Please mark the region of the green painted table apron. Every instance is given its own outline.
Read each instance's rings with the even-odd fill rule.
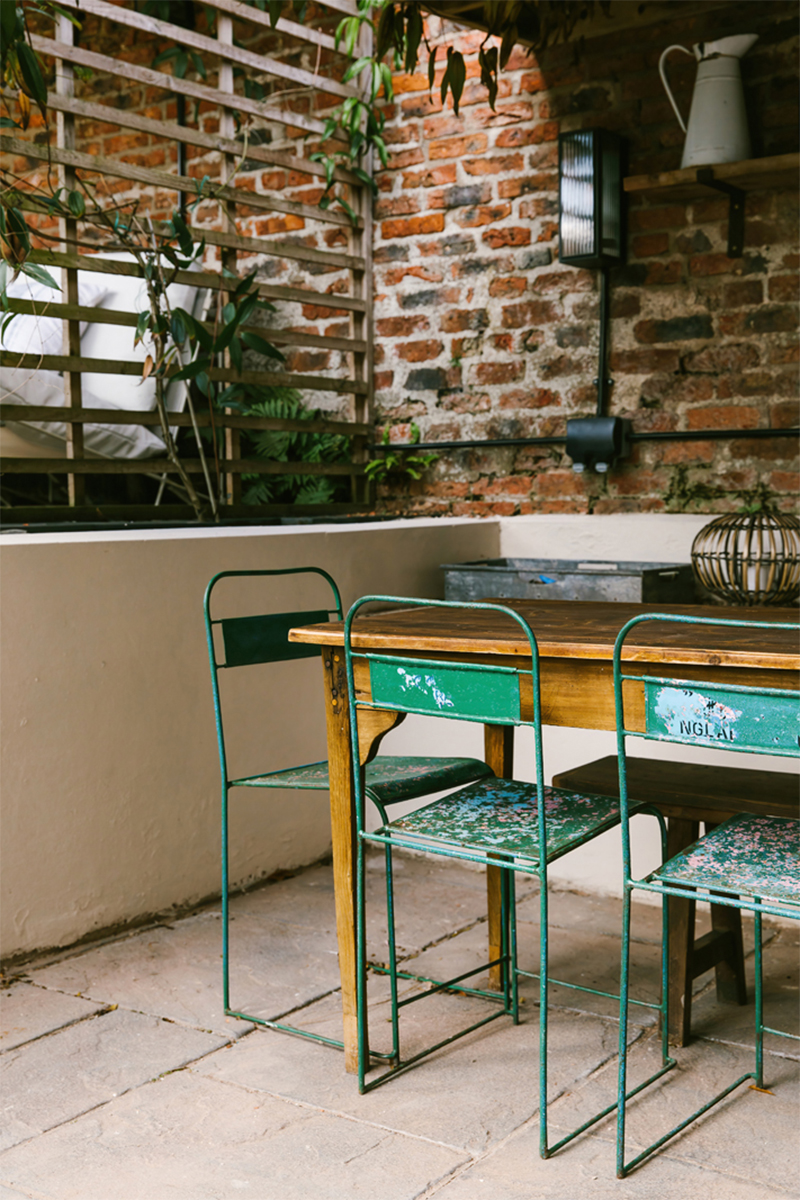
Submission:
[[[726,609],[718,607],[503,599],[498,601],[522,613],[533,628],[539,646],[543,724],[578,728],[615,730],[612,654],[617,632],[631,617],[651,611],[703,616],[714,615],[789,623],[797,620],[795,609]],[[354,796],[342,624],[328,624],[292,629],[289,640],[321,646],[326,709],[336,918],[343,1005],[343,1032],[347,1072],[357,1072],[355,844]],[[685,677],[697,666],[698,677],[761,686],[797,688],[800,651],[792,631],[756,631],[649,622],[630,639],[624,660],[633,673],[665,675],[665,664],[680,663]],[[353,640],[355,648],[396,652],[423,651],[446,660],[501,663],[524,655],[527,644],[508,619],[479,610],[454,615],[450,609],[409,608],[372,613],[356,621]],[[485,759],[500,779],[513,777],[512,728],[485,726]],[[368,725],[358,728],[362,763],[374,752],[381,737],[399,721],[397,713],[371,711]],[[487,872],[490,958],[500,957],[500,871],[490,867]],[[643,684],[637,709],[644,729],[645,708]],[[368,693],[368,678],[356,675],[356,686]]]

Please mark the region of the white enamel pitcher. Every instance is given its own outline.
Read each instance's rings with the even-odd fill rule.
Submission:
[[[668,46],[659,59],[659,73],[673,109],[686,136],[681,167],[709,165],[750,159],[752,152],[747,123],[739,59],[758,41],[758,35],[745,34],[693,45],[691,51],[680,45]],[[687,129],[669,86],[664,69],[665,59],[675,49],[689,55],[693,53],[698,62],[698,70]]]

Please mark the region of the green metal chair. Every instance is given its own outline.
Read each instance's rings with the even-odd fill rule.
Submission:
[[[328,762],[322,761],[240,777],[231,777],[228,765],[219,681],[219,671],[319,656],[318,647],[288,642],[288,632],[293,627],[342,619],[340,592],[330,574],[318,568],[307,567],[274,570],[224,571],[214,575],[207,587],[203,601],[212,683],[222,787],[222,917],[223,939],[223,1000],[225,1014],[342,1049],[344,1043],[276,1020],[269,1020],[234,1009],[230,1003],[229,872],[229,792],[235,788],[329,790]],[[470,758],[426,758],[381,756],[366,766],[365,793],[377,808],[382,822],[388,820],[385,807],[493,775],[486,763]],[[222,580],[283,577],[295,575],[315,576],[325,581],[324,602],[313,610],[218,617],[212,615],[212,595]],[[386,847],[387,882],[392,886],[391,851]]]
[[[540,996],[539,1071],[540,1154],[545,1159],[617,1107],[614,1100],[599,1113],[550,1146],[547,1121],[548,985],[552,983],[602,996],[610,993],[551,978],[548,972],[548,864],[619,824],[619,800],[544,787],[538,650],[533,630],[520,614],[503,605],[491,603],[470,604],[368,595],[355,603],[344,624],[358,824],[357,909],[359,1084],[361,1093],[373,1089],[444,1046],[505,1014],[519,1023],[519,977],[539,979]],[[365,850],[369,844],[408,849],[501,868],[501,957],[443,982],[399,971],[395,949],[393,901],[388,891],[392,1050],[387,1056],[391,1067],[370,1081],[366,1077],[371,1067],[368,1038],[367,969],[365,895]],[[358,712],[372,707],[483,723],[530,727],[536,754],[536,784],[495,778],[474,783],[369,832],[365,825],[365,785],[358,768]],[[423,657],[355,650],[352,645],[352,624],[364,604],[376,601],[404,605],[491,611],[505,615],[521,629],[531,651],[516,667],[450,662]],[[400,1011],[408,1005],[445,990],[485,998],[496,1006],[495,1011],[425,1050],[402,1060],[400,1049]],[[514,872],[537,875],[540,883],[540,957],[538,973],[522,971],[517,963]],[[502,993],[469,986],[465,981],[499,964],[505,983]],[[425,982],[427,989],[398,998],[399,979]],[[366,679],[361,679],[359,695],[354,686],[355,671],[367,668],[369,675],[369,700],[363,698]],[[532,694],[532,713],[524,716],[526,696]],[[661,815],[654,812],[661,826],[662,843],[666,832]]]
[[[626,673],[622,656],[627,637],[640,623],[656,621],[698,625],[791,630],[799,627],[752,621],[650,614],[633,618],[621,629],[615,645],[614,666],[623,851],[624,885],[618,1095],[617,1176],[622,1177],[748,1079],[759,1089],[763,1087],[763,1034],[767,1032],[799,1040],[795,1034],[766,1027],[763,1018],[762,956],[762,913],[800,919],[800,824],[799,820],[742,813],[731,817],[643,879],[632,877],[626,763],[626,739],[633,737],[763,755],[800,756],[800,696],[797,691],[712,682],[680,676],[680,668],[670,665],[670,677]],[[661,895],[664,918],[664,950],[668,941],[668,896],[687,898],[687,889],[694,889],[699,899],[753,912],[755,928],[755,1069],[740,1076],[692,1114],[629,1161],[625,1161],[626,1102],[677,1064],[662,1044],[662,1067],[636,1088],[627,1092],[629,976],[631,899],[634,888]],[[631,694],[624,685],[638,690],[635,715]],[[644,689],[644,728],[639,706]]]

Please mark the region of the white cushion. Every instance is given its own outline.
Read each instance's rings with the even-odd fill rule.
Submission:
[[[2,334],[1,344],[4,350],[18,354],[53,355],[62,355],[62,321],[60,317],[19,313],[14,315]],[[21,274],[16,279],[8,284],[7,293],[10,298],[36,301],[44,304],[65,302],[61,291],[55,291],[46,285]],[[100,304],[109,291],[102,276],[81,272],[79,276],[79,302],[81,306],[90,307]],[[87,322],[81,322],[81,335],[87,328]]]
[[[81,340],[82,357],[134,362],[143,365],[151,348],[146,339],[134,348],[135,330],[131,327],[101,324],[90,324]],[[83,386],[97,395],[112,395],[117,406],[130,411],[148,411],[155,408],[155,379],[141,380],[141,376],[117,376],[88,372],[83,374]],[[149,307],[145,281],[139,277],[103,275],[98,277],[103,279],[106,288],[101,307],[111,310],[137,314]],[[187,284],[173,283],[166,289],[171,309],[179,307],[191,313],[197,298],[197,288]],[[168,411],[179,412],[185,407],[187,384],[184,380],[168,385],[165,404]],[[137,261],[130,253],[101,254],[102,259],[129,262]],[[80,280],[91,273],[82,271],[79,275]]]
[[[125,459],[144,459],[161,455],[165,452],[165,445],[162,439],[145,426],[131,425],[101,425],[89,423],[83,426],[85,447],[88,455]],[[46,405],[56,408],[64,404],[63,381],[59,373],[39,370],[34,372],[18,368],[1,367],[0,372],[0,400],[7,404]],[[55,457],[63,453],[66,439],[66,424],[58,420],[45,422],[8,423],[8,429],[32,444],[53,449]],[[121,410],[123,406],[89,391],[84,384],[82,392],[83,407]]]

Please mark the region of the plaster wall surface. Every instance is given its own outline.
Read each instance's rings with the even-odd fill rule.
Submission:
[[[367,525],[65,534],[6,535],[1,546],[2,818],[2,954],[7,956],[75,941],[94,931],[208,897],[219,889],[219,781],[201,597],[216,570],[319,565],[338,581],[345,606],[364,593],[442,595],[440,563],[498,554],[498,523],[459,519]],[[243,672],[232,673],[232,765],[244,772],[325,758],[325,728],[319,663],[312,659],[253,670],[250,694],[238,689]],[[319,859],[331,846],[327,793],[272,793],[268,804],[258,795],[238,803],[232,824],[233,880],[245,882]],[[292,578],[265,588],[265,611],[325,607],[322,590],[305,590]]]
[[[201,601],[206,582],[216,570],[319,565],[338,579],[345,607],[365,593],[442,596],[441,563],[507,556],[687,562],[694,535],[708,515],[548,515],[479,520],[455,519],[395,521],[369,525],[67,534],[7,535],[0,546],[0,669],[2,729],[0,908],[3,956],[71,943],[93,932],[205,899],[219,889],[219,784]],[[245,672],[231,673],[232,767],[242,773],[325,757],[325,731],[319,663],[309,660],[253,670],[252,691],[238,690]],[[319,859],[331,846],[327,793],[277,793],[238,797],[232,819],[232,881],[246,883]],[[481,726],[410,717],[381,747],[388,754],[483,754]],[[622,872],[614,832],[552,867],[552,878],[567,887],[617,893]],[[602,730],[545,729],[545,776],[614,751],[614,734]],[[265,608],[295,610],[324,605],[321,592],[303,593],[298,580],[268,586]],[[529,733],[517,733],[516,775],[535,778]],[[657,855],[652,829],[635,837],[635,860],[643,871]],[[639,743],[635,753],[687,759],[691,750]],[[736,755],[697,750],[702,760],[740,762]],[[786,760],[766,759],[764,768],[789,769]]]

